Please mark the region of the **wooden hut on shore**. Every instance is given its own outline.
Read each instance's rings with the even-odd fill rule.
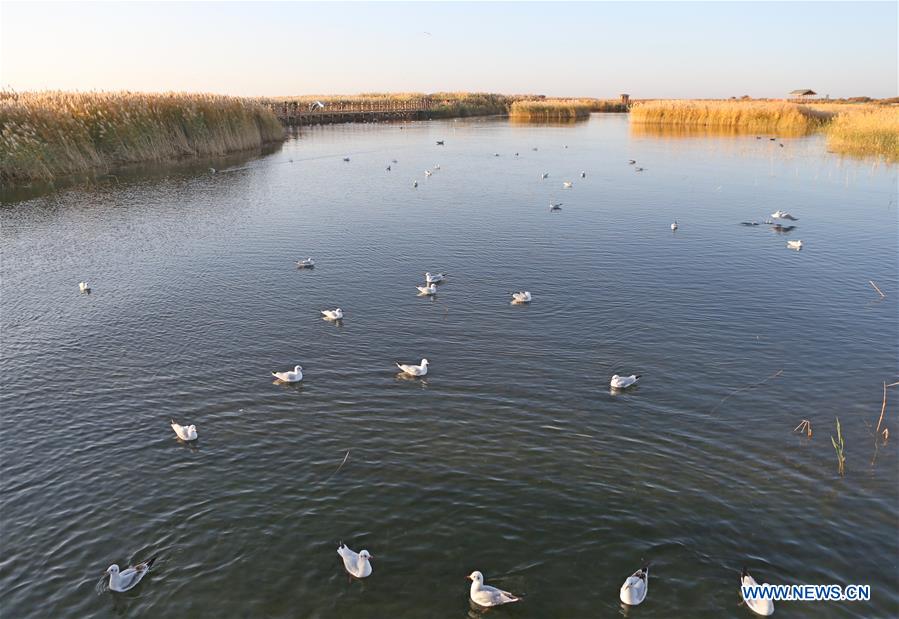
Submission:
[[[817,95],[817,93],[810,89],[800,89],[789,92],[789,98],[794,100],[805,101],[814,99]]]

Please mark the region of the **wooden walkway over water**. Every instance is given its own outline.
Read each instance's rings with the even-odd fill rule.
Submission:
[[[296,101],[266,102],[283,124],[290,126],[352,122],[376,122],[398,120],[420,120],[429,118],[434,102],[428,98],[420,98],[400,101],[381,99],[326,103],[324,108],[313,108],[310,102]]]

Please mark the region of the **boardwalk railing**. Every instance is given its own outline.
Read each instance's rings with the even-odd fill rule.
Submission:
[[[427,118],[435,103],[429,97],[404,100],[382,99],[324,102],[324,107],[313,106],[314,101],[266,101],[265,105],[271,108],[281,122],[287,125],[301,125],[346,122],[374,122],[390,120],[407,120]]]

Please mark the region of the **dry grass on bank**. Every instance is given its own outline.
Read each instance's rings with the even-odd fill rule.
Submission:
[[[832,116],[831,112],[813,109],[807,106],[786,102],[768,101],[764,102],[752,101],[660,100],[643,102],[635,105],[631,108],[631,122],[689,126],[722,127],[741,127],[751,131],[768,132],[787,131],[791,133],[807,133],[821,128]]]
[[[859,155],[878,155],[893,161],[899,161],[899,107],[889,106],[878,106],[855,110],[851,110],[838,114],[825,129],[828,148],[835,152]]]
[[[0,180],[12,183],[53,180],[66,175],[101,172],[129,163],[162,161],[194,156],[217,156],[232,152],[254,148],[282,139],[285,131],[273,113],[253,100],[215,95],[178,93],[86,92],[43,91],[18,93],[0,92]]]

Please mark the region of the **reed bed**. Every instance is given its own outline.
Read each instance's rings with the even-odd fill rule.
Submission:
[[[569,99],[545,99],[543,100],[526,100],[513,102],[508,113],[512,119],[521,120],[553,121],[578,119],[588,117],[592,109],[591,103],[583,100]]]
[[[729,127],[740,127],[751,131],[766,132],[788,131],[792,134],[812,132],[820,128],[834,115],[830,112],[788,102],[676,100],[672,101],[661,100],[644,102],[632,106],[630,114],[631,123],[638,123],[722,128]]]
[[[848,110],[837,114],[831,123],[825,128],[828,148],[835,152],[859,155],[878,155],[892,161],[899,161],[899,106],[865,106],[861,109],[853,110],[847,105]]]
[[[188,157],[213,156],[254,148],[283,139],[285,131],[272,111],[253,100],[208,94],[108,92],[86,92],[43,91],[18,93],[0,92],[0,180],[11,184],[53,180],[67,175],[102,172],[130,163],[163,161]]]

